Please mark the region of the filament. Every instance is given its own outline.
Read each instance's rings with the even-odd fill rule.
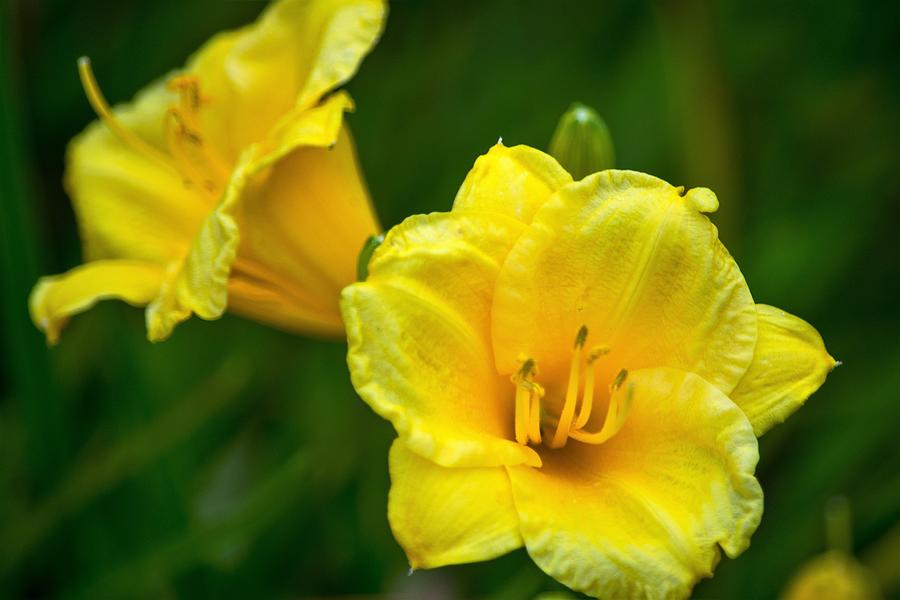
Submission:
[[[528,443],[532,425],[531,420],[531,414],[533,410],[534,402],[532,398],[537,395],[536,390],[544,391],[536,384],[530,380],[536,372],[536,364],[533,359],[524,358],[520,369],[510,378],[516,386],[515,407],[515,436],[517,442],[524,445]],[[540,440],[540,430],[538,421],[536,437]],[[539,396],[538,398],[537,411],[539,416]]]
[[[229,169],[221,159],[206,143],[200,132],[200,125],[197,117],[203,102],[197,77],[192,75],[182,75],[172,78],[167,85],[168,89],[179,94],[179,105],[170,107],[167,113],[167,140],[170,152],[176,160],[187,183],[201,182],[207,191],[214,192],[218,189],[216,182],[225,182],[229,176]]]
[[[610,385],[610,399],[603,425],[599,431],[591,432],[584,429],[591,417],[596,383],[595,361],[610,352],[609,346],[601,345],[593,347],[585,359],[584,348],[588,334],[587,326],[582,326],[577,333],[569,369],[567,386],[562,408],[558,419],[550,415],[542,414],[541,401],[545,393],[543,387],[534,380],[538,372],[536,361],[523,354],[519,359],[521,366],[510,378],[516,387],[515,400],[515,440],[521,444],[542,444],[542,424],[553,430],[553,435],[547,442],[548,447],[556,449],[564,447],[570,437],[585,443],[600,444],[614,436],[622,427],[630,411],[635,387],[630,383],[623,394],[618,392],[626,382],[628,371],[622,368]],[[582,361],[586,362],[583,393],[579,396]]]
[[[579,389],[580,366],[583,346],[586,340],[588,331],[586,327],[582,326],[577,333],[571,362],[568,382],[565,400],[556,431],[550,443],[550,448],[560,448],[565,446],[576,408],[576,402]]]
[[[543,388],[535,382],[530,382],[531,386],[530,395],[531,399],[529,423],[528,433],[530,442],[538,444],[542,443],[541,426],[541,399],[544,394]]]
[[[528,443],[529,411],[529,401],[527,389],[522,385],[516,385],[515,410],[515,437],[517,442],[524,445]]]
[[[570,436],[579,441],[592,444],[600,444],[614,436],[622,427],[629,413],[633,401],[634,389],[634,384],[628,384],[623,398],[618,392],[627,377],[627,371],[623,369],[616,378],[618,385],[611,386],[612,393],[603,426],[598,432],[588,432],[578,429],[571,431]]]
[[[581,405],[578,415],[573,424],[573,429],[581,429],[586,425],[591,415],[593,402],[595,379],[595,373],[594,362],[599,358],[609,353],[610,349],[606,346],[599,346],[590,351],[587,361],[587,373]]]
[[[168,126],[166,130],[166,137],[170,153],[175,159],[187,186],[194,181],[207,181],[207,188],[211,188],[215,185],[207,179],[191,159],[189,152],[184,142],[193,142],[192,133],[186,128],[183,118],[177,109],[171,107],[167,113],[167,119],[171,120],[172,125]]]

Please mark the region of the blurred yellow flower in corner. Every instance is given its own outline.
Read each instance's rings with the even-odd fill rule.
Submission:
[[[382,0],[277,0],[250,26],[215,36],[194,55],[184,69],[150,85],[131,104],[111,109],[101,94],[86,59],[78,63],[85,90],[100,118],[70,144],[66,177],[84,245],[86,263],[62,275],[42,278],[31,293],[30,308],[33,320],[54,344],[69,317],[106,298],[118,298],[134,305],[145,306],[149,339],[161,340],[193,313],[205,319],[218,318],[227,310],[294,332],[339,336],[343,331],[338,304],[340,290],[355,279],[355,259],[367,237],[380,231],[342,114],[354,107],[348,94],[333,90],[348,80],[380,36],[387,8]]]
[[[782,600],[877,600],[882,597],[877,586],[875,576],[851,556],[839,550],[832,550],[808,562],[791,580],[782,596]]]
[[[698,579],[712,574],[721,550],[733,557],[744,551],[761,518],[764,497],[754,474],[758,456],[756,437],[797,409],[822,383],[834,364],[815,329],[797,317],[754,301],[740,271],[705,214],[716,210],[719,202],[708,188],[685,190],[643,173],[607,169],[576,182],[550,156],[528,147],[496,146],[478,160],[460,189],[451,212],[411,217],[390,231],[369,264],[369,277],[343,290],[342,307],[349,340],[348,362],[356,391],[377,413],[392,421],[399,435],[391,450],[388,514],[393,531],[415,569],[486,560],[523,546],[542,570],[576,591],[609,598],[686,598]]]
[[[878,600],[882,597],[877,574],[858,561],[853,555],[853,543],[852,520],[849,501],[844,496],[836,496],[831,498],[825,506],[825,539],[829,550],[806,562],[791,578],[781,595],[781,600]],[[893,548],[889,547],[888,554],[894,555]]]

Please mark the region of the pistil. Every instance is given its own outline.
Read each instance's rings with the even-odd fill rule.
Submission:
[[[168,83],[168,89],[179,93],[179,102],[168,109],[165,115],[166,138],[169,154],[161,151],[144,140],[119,122],[114,115],[101,91],[92,71],[90,61],[86,56],[78,60],[79,75],[88,100],[97,115],[113,134],[133,150],[160,165],[173,170],[182,177],[186,186],[201,185],[207,192],[214,194],[220,191],[229,177],[230,169],[205,141],[201,133],[198,116],[204,100],[200,93],[198,79],[192,75],[174,76]]]
[[[97,115],[110,130],[124,143],[142,155],[168,168],[172,168],[173,164],[167,156],[143,140],[121,124],[114,116],[96,81],[91,66],[89,57],[81,57],[78,61],[78,69],[81,82],[89,103]]]

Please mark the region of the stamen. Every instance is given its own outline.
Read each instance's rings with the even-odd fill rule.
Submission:
[[[100,119],[119,139],[134,150],[157,163],[174,170],[181,175],[188,186],[194,183],[201,184],[208,192],[213,193],[229,178],[230,168],[203,140],[197,115],[204,101],[200,93],[199,81],[195,75],[174,76],[168,83],[169,89],[180,94],[178,104],[169,108],[166,114],[166,138],[171,158],[142,139],[124,126],[117,120],[98,86],[87,57],[83,57],[78,60],[79,75],[89,102]]]
[[[139,153],[152,160],[168,168],[172,168],[172,164],[164,154],[160,152],[122,125],[114,116],[97,83],[91,68],[90,58],[81,56],[78,60],[78,69],[81,82],[89,103],[97,115],[110,130],[123,142]]]
[[[208,179],[196,166],[184,142],[197,143],[198,138],[188,130],[180,112],[175,108],[169,108],[166,117],[172,124],[166,128],[166,137],[170,152],[176,160],[183,178],[185,186],[190,186],[193,181],[206,181],[208,190],[213,186]]]
[[[511,381],[516,385],[515,408],[515,438],[518,443],[524,445],[528,443],[529,435],[531,407],[532,389],[535,384],[527,379],[535,373],[536,365],[532,358],[525,358],[520,369],[511,377]]]
[[[634,393],[634,384],[629,384],[623,395],[618,393],[628,377],[628,371],[623,369],[617,374],[610,386],[610,399],[605,418],[600,431],[594,432],[585,431],[584,427],[590,421],[596,382],[595,361],[610,352],[609,346],[601,345],[592,348],[586,357],[587,371],[585,375],[584,390],[579,403],[580,371],[588,331],[586,326],[582,326],[576,334],[564,404],[560,416],[541,413],[541,401],[545,393],[544,388],[535,381],[538,371],[536,360],[524,354],[519,356],[520,367],[510,378],[516,387],[515,404],[515,440],[521,444],[542,444],[542,425],[554,431],[552,438],[547,441],[547,447],[556,449],[564,447],[569,437],[585,443],[600,444],[614,436],[622,427],[630,411]],[[576,407],[578,414],[575,419]]]
[[[199,86],[199,79],[193,75],[179,75],[168,80],[167,85],[169,90],[180,93],[181,109],[188,114],[194,114],[198,112],[202,103]]]
[[[527,389],[521,385],[516,385],[515,408],[515,438],[518,443],[524,445],[528,444],[528,418],[529,410]]]
[[[594,362],[599,358],[609,353],[610,349],[606,346],[598,346],[591,350],[588,356],[587,363],[587,372],[583,396],[579,413],[573,425],[573,429],[581,429],[586,425],[591,415],[593,401],[595,381],[595,375]]]
[[[624,394],[624,398],[619,394],[614,393],[610,398],[610,402],[604,423],[600,431],[596,432],[588,432],[581,430],[574,430],[570,432],[571,437],[584,443],[595,444],[600,444],[612,438],[622,427],[630,411],[634,394],[634,384],[629,384]]]
[[[617,420],[614,433],[617,433],[623,426],[630,412],[633,402],[635,385],[631,382],[627,388],[624,400],[623,401],[617,414]]]
[[[626,369],[621,369],[614,379],[609,388],[611,393],[615,391],[620,387],[627,377],[628,373]]]
[[[541,427],[541,399],[544,395],[544,390],[540,385],[535,382],[531,382],[531,388],[530,393],[531,401],[529,423],[529,438],[532,443],[540,444],[542,442]]]
[[[574,347],[576,350],[582,348],[585,344],[588,333],[588,328],[584,325],[582,325],[577,332]]]
[[[210,145],[206,144],[200,132],[201,128],[198,116],[201,108],[208,100],[201,94],[199,78],[194,75],[186,74],[171,78],[166,86],[171,90],[179,93],[180,105],[177,109],[173,109],[179,119],[180,130],[187,138],[194,151],[200,167],[206,167],[208,171],[212,171],[211,176],[221,181],[227,181],[231,170]],[[210,180],[206,182],[208,187],[215,188],[215,183]]]
[[[186,183],[202,182],[208,192],[214,192],[218,189],[217,182],[227,181],[229,175],[227,169],[219,158],[208,147],[197,128],[195,115],[187,113],[176,107],[172,107],[167,112],[167,118],[170,124],[167,130],[167,141],[170,152],[176,159]]]
[[[571,362],[568,382],[565,400],[556,431],[549,445],[553,448],[561,448],[565,446],[575,411],[579,385],[580,367],[582,350],[588,334],[586,326],[582,325],[578,331],[575,339],[574,350]]]

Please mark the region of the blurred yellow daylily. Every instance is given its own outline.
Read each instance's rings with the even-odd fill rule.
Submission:
[[[342,117],[354,105],[345,91],[329,93],[350,78],[380,35],[387,6],[380,0],[277,0],[251,26],[214,36],[181,70],[146,88],[130,105],[109,109],[85,60],[80,62],[82,81],[99,118],[70,145],[66,178],[83,239],[86,263],[61,276],[42,278],[32,293],[30,308],[34,321],[54,343],[69,317],[106,298],[119,298],[135,305],[147,305],[148,338],[164,340],[176,325],[194,313],[205,319],[219,318],[226,309],[291,331],[327,335],[343,334],[338,303],[340,289],[355,279],[355,259],[366,238],[380,230],[357,165],[351,138]]]
[[[838,550],[832,550],[813,559],[803,566],[799,572],[794,575],[782,595],[782,600],[878,600],[881,596],[875,576],[852,556]]]
[[[753,474],[758,458],[756,437],[791,413],[821,384],[834,363],[814,328],[776,308],[755,304],[742,275],[705,214],[718,208],[715,194],[703,188],[686,191],[643,173],[608,170],[576,182],[550,157],[532,148],[496,146],[476,163],[459,192],[451,212],[412,217],[390,231],[370,262],[368,280],[345,288],[341,302],[349,340],[349,365],[356,390],[375,411],[392,421],[399,435],[390,453],[391,488],[388,511],[391,527],[415,569],[493,558],[523,545],[541,569],[577,591],[610,598],[687,596],[697,580],[712,573],[722,548],[730,557],[744,551],[762,515],[762,492]]]
[[[849,502],[843,496],[837,496],[830,499],[825,506],[825,539],[829,550],[806,562],[792,577],[781,595],[781,600],[879,600],[881,596],[877,575],[856,559],[852,554],[853,546],[852,520]]]

